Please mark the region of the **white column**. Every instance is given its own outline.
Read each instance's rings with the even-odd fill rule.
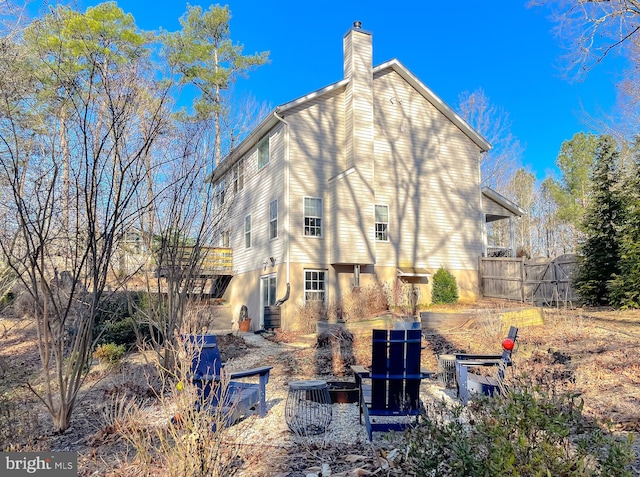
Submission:
[[[487,258],[487,244],[488,242],[487,233],[486,214],[482,214],[482,230],[483,252],[483,256]]]
[[[510,235],[510,243],[509,243],[511,251],[511,255],[512,257],[516,257],[516,243],[515,237],[516,233],[515,228],[515,219],[514,215],[509,217]]]

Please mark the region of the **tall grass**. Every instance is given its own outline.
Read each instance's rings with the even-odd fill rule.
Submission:
[[[192,353],[200,353],[191,347],[186,353],[183,348],[176,353],[180,358],[174,372],[163,368],[158,360],[155,364],[160,385],[153,407],[161,418],[155,422],[149,420],[149,401],[126,401],[116,397],[111,415],[121,434],[133,451],[133,462],[137,470],[135,475],[165,475],[173,477],[204,477],[231,476],[238,472],[238,458],[242,437],[236,433],[231,434],[227,425],[230,416],[235,410],[233,406],[223,407],[215,405],[211,399],[205,399],[197,387],[192,382],[189,375]],[[215,383],[211,393],[220,392],[220,400],[224,400],[228,382],[224,375],[220,381]]]

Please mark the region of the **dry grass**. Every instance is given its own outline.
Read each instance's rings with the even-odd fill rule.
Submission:
[[[525,374],[530,382],[543,385],[552,391],[577,393],[584,401],[585,414],[594,418],[610,420],[616,429],[640,433],[640,398],[637,393],[640,383],[640,311],[619,312],[607,310],[546,310],[545,325],[520,328],[514,359],[513,377]],[[6,317],[1,321],[0,372],[0,429],[9,425],[17,432],[0,434],[3,449],[60,449],[70,446],[80,449],[81,475],[89,475],[90,471],[99,475],[134,474],[126,471],[131,465],[125,458],[123,442],[118,436],[120,428],[136,428],[130,413],[131,397],[154,400],[143,373],[133,373],[134,365],[131,361],[118,376],[104,370],[94,372],[78,408],[73,431],[61,436],[51,436],[42,412],[18,413],[26,396],[19,384],[26,379],[37,379],[37,356],[30,328],[23,322]],[[372,359],[370,335],[364,334],[327,336],[319,343],[312,342],[270,357],[262,364],[274,366],[271,375],[285,380],[336,377],[350,380],[349,365],[354,364],[368,365]],[[436,331],[428,335],[423,352],[423,366],[436,370],[436,354],[455,350],[482,353],[499,351],[502,328],[496,320],[497,311],[506,306],[497,304],[468,326],[440,334]],[[238,335],[220,337],[221,350],[235,356],[253,352]],[[275,340],[301,343],[302,333],[277,333]],[[38,404],[32,401],[30,409],[38,409]],[[92,408],[103,409],[96,413],[91,413]],[[163,475],[159,468],[157,475]]]

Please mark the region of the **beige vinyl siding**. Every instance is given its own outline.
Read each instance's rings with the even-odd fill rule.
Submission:
[[[370,184],[373,182],[372,170],[363,171],[363,166],[357,166],[353,172],[337,179],[334,186],[335,194],[335,204],[331,210],[333,216],[331,233],[332,241],[330,261],[333,264],[375,264],[375,251],[373,240],[374,217],[372,211],[374,199],[373,190]]]
[[[374,177],[374,122],[372,60],[372,52],[371,37],[369,33],[354,28],[344,39],[345,66],[345,77],[351,78],[344,95],[345,119],[346,170],[350,173],[336,177],[331,186],[334,205],[331,210],[332,214],[331,245],[329,261],[333,264],[373,264],[375,260],[373,237],[370,232],[374,222],[368,206],[374,199],[374,192],[372,188]]]
[[[285,118],[290,125],[290,135],[289,144],[291,169],[290,176],[290,224],[291,241],[290,258],[292,262],[327,264],[328,254],[330,239],[328,233],[333,225],[331,211],[335,203],[329,191],[329,181],[340,172],[339,164],[342,163],[344,140],[343,105],[341,91],[336,91],[317,100],[305,103],[305,107],[293,111]],[[323,234],[321,238],[304,236],[303,197],[317,197],[323,200]]]
[[[232,202],[229,222],[231,231],[231,246],[233,250],[233,258],[234,274],[240,274],[252,270],[263,269],[263,261],[273,256],[278,264],[284,262],[284,243],[282,229],[284,222],[284,128],[281,124],[270,131],[270,162],[259,171],[257,167],[257,145],[244,156],[245,168],[244,189],[235,195]],[[269,202],[278,199],[278,223],[279,231],[278,238],[269,240]],[[244,249],[244,217],[250,214],[252,218],[252,245],[250,249]]]
[[[376,243],[376,264],[383,266],[420,266],[435,269],[442,265],[451,269],[477,269],[477,258],[482,252],[481,217],[479,185],[479,149],[468,137],[396,73],[390,69],[377,74],[374,83],[375,125],[376,131],[375,154],[375,182],[376,202],[389,204],[389,243]]]

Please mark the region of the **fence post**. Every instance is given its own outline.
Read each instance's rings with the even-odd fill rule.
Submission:
[[[520,263],[521,273],[521,300],[524,304],[525,300],[525,286],[526,274],[525,269],[526,271],[525,263],[526,257],[522,255]]]
[[[484,296],[483,275],[483,258],[481,254],[478,258],[479,261],[478,266],[478,286],[480,297],[483,298]]]

